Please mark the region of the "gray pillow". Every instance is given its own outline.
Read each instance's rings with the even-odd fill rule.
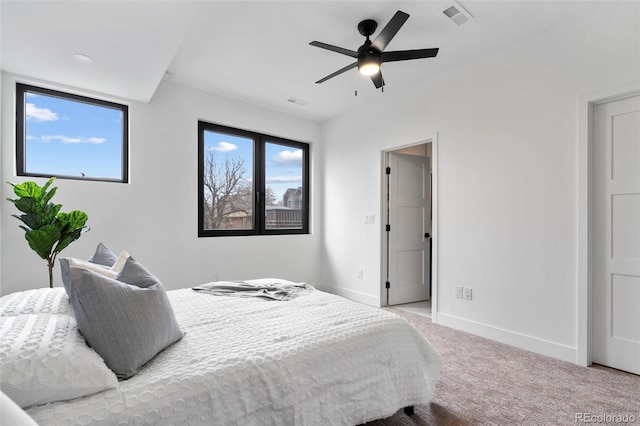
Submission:
[[[83,268],[69,266],[70,297],[78,327],[89,345],[104,359],[106,365],[121,379],[127,379],[138,373],[143,366],[165,348],[182,338],[184,334],[180,329],[165,290],[161,283],[135,259],[128,257],[122,272],[114,279]]]
[[[90,262],[109,267],[113,266],[116,262],[119,257],[110,250],[101,242],[100,242],[97,247],[95,252],[88,261]]]
[[[119,281],[137,286],[143,288],[149,288],[159,283],[159,280],[138,262],[130,257],[125,263],[121,271],[116,278]]]

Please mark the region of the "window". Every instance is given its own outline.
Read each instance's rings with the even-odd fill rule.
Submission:
[[[128,182],[128,106],[105,101],[17,83],[16,87],[17,97],[17,131],[16,152],[18,176],[50,177],[55,176],[59,178],[124,182]]]
[[[309,230],[309,145],[303,143],[199,121],[199,197],[198,201],[199,225],[198,235],[202,237],[219,236],[290,234],[307,234]]]

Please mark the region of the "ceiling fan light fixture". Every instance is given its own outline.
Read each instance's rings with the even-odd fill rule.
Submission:
[[[357,62],[358,70],[361,75],[366,76],[371,76],[375,75],[380,72],[380,54],[372,49],[367,49],[369,45],[365,44],[360,49]]]
[[[385,84],[381,69],[381,64],[387,62],[402,61],[435,57],[438,52],[438,48],[404,50],[387,52],[384,50],[404,24],[409,17],[407,13],[398,10],[372,42],[369,37],[374,33],[377,27],[376,21],[369,19],[359,22],[358,27],[359,33],[367,39],[356,51],[313,40],[310,45],[338,53],[356,59],[356,61],[317,81],[316,84],[322,83],[347,71],[357,68],[359,73],[370,78],[376,89],[382,89]]]
[[[358,66],[358,69],[361,75],[366,76],[371,76],[377,74],[380,70],[380,65],[374,61],[370,62],[364,63]]]

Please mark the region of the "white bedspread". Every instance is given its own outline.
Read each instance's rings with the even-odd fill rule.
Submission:
[[[155,424],[160,425],[354,425],[389,416],[404,406],[427,403],[432,397],[440,366],[440,357],[418,331],[405,320],[391,313],[312,289],[303,291],[299,297],[286,301],[216,296],[183,289],[168,292],[179,323],[186,334],[184,338],[160,354],[131,379],[119,383],[119,388],[74,400],[34,407],[26,411],[42,426],[75,424],[82,425]]]

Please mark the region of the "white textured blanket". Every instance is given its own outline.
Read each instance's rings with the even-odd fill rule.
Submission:
[[[185,425],[354,425],[389,416],[404,406],[427,403],[432,397],[440,366],[440,357],[418,331],[405,320],[389,312],[312,289],[302,291],[299,296],[285,303],[279,303],[259,298],[212,297],[189,289],[168,292],[179,323],[186,333],[184,338],[161,353],[132,378],[118,383],[118,388],[74,400],[34,407],[26,411],[42,426],[78,424],[105,425],[132,424]]]

